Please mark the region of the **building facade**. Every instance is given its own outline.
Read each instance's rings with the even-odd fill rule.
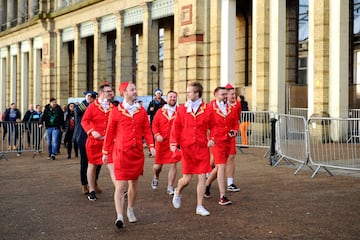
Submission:
[[[180,102],[184,102],[187,84],[191,81],[200,81],[205,89],[204,97],[206,101],[212,100],[212,91],[217,85],[234,84],[239,94],[245,95],[251,109],[257,111],[268,110],[286,114],[293,107],[307,108],[309,115],[329,115],[333,117],[346,117],[350,108],[359,108],[359,96],[356,78],[357,61],[354,25],[354,11],[357,7],[357,0],[180,0],[41,0],[0,0],[0,106],[3,110],[15,101],[23,112],[29,103],[40,104],[47,103],[50,97],[56,97],[60,103],[66,103],[69,97],[81,97],[84,90],[96,90],[100,82],[108,81],[114,84],[116,92],[121,81],[134,81],[137,85],[139,95],[152,95],[153,90],[159,87],[166,92],[172,88],[180,93]],[[299,34],[302,30],[301,23],[306,18],[307,33],[303,39],[299,39]]]

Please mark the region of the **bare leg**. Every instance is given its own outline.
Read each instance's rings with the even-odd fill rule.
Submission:
[[[90,163],[88,164],[87,175],[88,184],[89,188],[89,192],[95,191],[95,180],[96,170],[97,166],[93,164]]]
[[[198,176],[197,193],[197,206],[202,206],[204,193],[205,193],[206,183],[206,178],[205,174],[199,174]]]
[[[174,164],[170,164],[170,167],[168,175],[168,187],[173,187],[174,185],[175,180],[176,178],[177,172],[177,168],[176,163],[172,163]]]
[[[127,181],[121,180],[116,180],[115,183],[114,202],[117,215],[118,220],[120,218],[123,222],[123,217],[124,199],[124,192],[126,189],[126,187]]]
[[[217,178],[220,195],[220,199],[221,198],[225,195],[225,169],[226,165],[224,164],[217,164],[218,171],[217,172]]]
[[[129,180],[128,183],[129,183],[128,190],[128,208],[130,208],[134,207],[135,201],[137,196],[138,186],[138,181],[137,179],[135,180]],[[124,194],[125,189],[125,187],[123,192]]]
[[[108,163],[107,166],[108,167],[111,179],[115,187],[115,185],[116,181],[114,173],[114,168],[113,163]]]
[[[192,175],[190,174],[183,174],[183,176],[178,180],[178,184],[176,190],[176,194],[179,195],[180,195],[183,189],[188,185],[192,178]],[[205,178],[205,173],[204,175],[204,180]]]

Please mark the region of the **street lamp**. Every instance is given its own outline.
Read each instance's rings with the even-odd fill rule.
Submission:
[[[153,80],[154,71],[155,73],[157,69],[155,65],[151,65],[150,68],[152,72],[151,85],[152,83],[152,95],[154,91],[154,90],[153,87],[154,89]]]

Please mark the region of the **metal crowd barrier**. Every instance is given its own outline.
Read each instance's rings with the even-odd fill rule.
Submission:
[[[309,158],[309,147],[308,130],[308,126],[306,120],[303,116],[298,116],[282,114],[277,114],[276,131],[276,147],[277,151],[278,159],[273,166],[277,167],[283,159],[286,163],[296,166],[294,165],[293,160],[301,164],[293,174],[297,174],[308,162]]]
[[[270,120],[275,117],[275,113],[268,111],[242,111],[240,118],[239,133],[236,140],[237,147],[251,147],[270,148],[271,142],[271,124]]]
[[[30,123],[26,123],[20,122],[21,123],[11,122],[0,122],[0,131],[1,135],[0,144],[0,159],[3,158],[7,159],[5,154],[15,153],[19,156],[24,152],[34,152],[34,157],[39,154],[43,151],[43,135],[44,129],[38,127],[38,123],[34,122]]]
[[[357,137],[353,137],[354,132],[358,131],[360,122],[360,118],[349,118],[345,119],[335,118],[318,118],[312,117],[308,122],[309,129],[310,163],[317,167],[312,176],[313,178],[322,167],[331,175],[332,175],[328,168],[334,168],[348,170],[360,170],[360,139]]]
[[[291,108],[290,111],[290,115],[301,116],[305,118],[306,119],[308,119],[308,109],[306,108]]]

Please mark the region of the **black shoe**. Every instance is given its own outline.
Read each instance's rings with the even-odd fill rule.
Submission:
[[[211,196],[210,190],[210,186],[206,186],[206,188],[204,196],[206,198],[210,198]]]
[[[67,156],[67,159],[71,159],[71,156]]]
[[[56,155],[52,154],[51,155],[52,160],[55,160],[55,156]]]
[[[117,227],[118,228],[123,228],[123,221],[119,219],[118,218],[115,222],[115,224]]]
[[[88,195],[87,197],[89,201],[96,201],[97,200],[95,191],[91,191]]]
[[[227,191],[233,192],[237,192],[240,191],[240,187],[239,189],[235,184],[230,184],[232,185],[227,186]]]

